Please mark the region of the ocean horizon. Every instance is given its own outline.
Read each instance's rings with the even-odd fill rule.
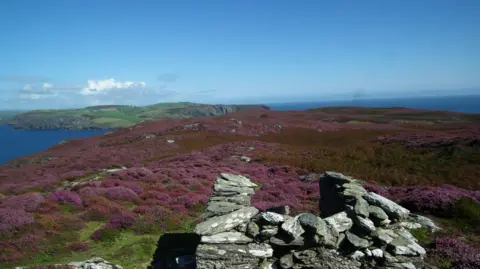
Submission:
[[[378,108],[403,107],[415,109],[435,110],[454,111],[452,112],[467,113],[480,114],[480,95],[462,95],[460,96],[446,96],[424,97],[400,98],[356,99],[348,100],[341,100],[302,102],[295,102],[273,103],[267,104],[271,109],[280,111],[299,110],[306,110],[315,108],[330,107],[365,107]]]

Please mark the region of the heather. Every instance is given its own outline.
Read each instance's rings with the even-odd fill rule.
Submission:
[[[466,238],[466,242],[473,250],[478,242],[478,203],[480,199],[480,156],[478,124],[467,115],[456,113],[454,123],[451,114],[418,112],[403,109],[364,111],[360,109],[331,109],[316,112],[241,112],[219,117],[191,119],[172,119],[155,122],[146,122],[108,134],[58,145],[45,152],[17,160],[21,165],[7,165],[0,167],[0,191],[5,197],[0,199],[0,247],[6,250],[0,256],[0,268],[15,264],[50,263],[74,257],[84,261],[94,254],[130,269],[134,264],[149,263],[159,236],[167,232],[190,231],[198,222],[212,192],[213,183],[220,172],[243,174],[260,186],[251,202],[261,210],[288,204],[293,214],[301,212],[319,213],[319,183],[308,174],[336,171],[364,180],[367,189],[388,197],[415,212],[435,217],[447,230]],[[435,124],[418,123],[427,120]],[[248,163],[242,156],[251,158]]]

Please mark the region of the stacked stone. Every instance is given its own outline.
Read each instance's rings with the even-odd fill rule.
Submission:
[[[254,194],[256,185],[245,176],[221,173],[214,186],[214,193],[209,202],[204,216],[206,220],[196,226],[195,231],[201,238],[201,242],[197,248],[196,255],[197,268],[201,269],[242,268],[255,268],[265,259],[272,257],[274,251],[269,245],[265,244],[255,243],[252,237],[245,234],[249,222],[254,216],[258,214],[259,210],[250,206],[251,202],[250,198]]]
[[[430,221],[424,217],[413,215],[406,209],[384,197],[372,192],[367,192],[359,181],[335,172],[327,172],[320,178],[321,197],[320,208],[321,212],[327,212],[331,215],[324,219],[326,223],[334,227],[334,236],[337,240],[337,248],[344,254],[363,263],[369,264],[378,268],[424,268],[423,258],[426,253],[425,249],[420,246],[415,238],[406,228],[410,229],[421,228],[424,224],[430,231],[438,228]],[[324,192],[329,194],[324,196]]]
[[[197,268],[201,269],[244,268],[342,268],[346,269],[363,268],[425,268],[423,261],[425,251],[405,227],[410,228],[423,225],[412,221],[422,219],[417,216],[412,218],[408,210],[377,194],[367,192],[357,180],[337,173],[327,172],[320,177],[322,201],[321,210],[329,213],[323,218],[307,212],[290,217],[286,211],[277,209],[260,213],[256,208],[250,206],[250,197],[254,192],[255,184],[245,177],[227,174],[221,174],[215,185],[215,194],[210,200],[206,214],[208,220],[197,225],[195,232],[201,236],[201,244],[197,247],[196,258]],[[423,224],[429,225],[427,221],[422,221]]]

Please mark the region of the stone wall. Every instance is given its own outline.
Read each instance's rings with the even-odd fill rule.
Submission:
[[[288,216],[288,210],[278,208],[261,212],[250,204],[250,198],[254,193],[257,186],[247,178],[239,175],[221,174],[214,185],[214,193],[209,202],[204,216],[206,220],[196,226],[195,232],[201,237],[196,253],[196,269],[301,268],[413,268],[431,268],[422,261],[426,253],[408,229],[425,226],[431,230],[438,229],[429,219],[415,215],[411,215],[409,211],[390,200],[364,189],[360,181],[335,172],[327,172],[320,177],[322,218],[309,213],[303,213],[296,216]]]

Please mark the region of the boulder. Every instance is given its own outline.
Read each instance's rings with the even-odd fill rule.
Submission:
[[[225,215],[213,217],[203,222],[198,224],[195,229],[195,233],[202,235],[211,235],[229,231],[233,229],[242,223],[246,223],[254,216],[260,211],[256,208],[252,207],[245,207]]]
[[[368,201],[367,202],[371,204],[379,207],[383,209],[387,215],[391,216],[392,218],[401,220],[407,218],[410,213],[411,212],[407,209],[384,197],[377,194],[373,192],[368,192],[363,198]]]
[[[343,232],[350,229],[353,225],[353,223],[352,219],[348,217],[346,212],[341,212],[324,219],[325,222],[331,225],[339,232]]]
[[[293,259],[293,258],[292,254],[286,254],[281,257],[278,263],[280,266],[280,267],[285,269],[292,268],[294,264]]]
[[[317,217],[311,213],[304,213],[299,215],[298,220],[300,224],[305,231],[309,231],[315,233],[317,229]]]
[[[354,206],[354,211],[357,215],[362,217],[367,218],[369,217],[369,206],[368,202],[364,199],[360,197],[356,199],[355,208]]]
[[[217,179],[217,182],[221,182],[224,184],[233,186],[244,187],[249,187],[254,188],[258,186],[257,184],[253,183],[252,183],[250,179],[241,175],[235,175],[226,173],[222,173],[220,174],[221,178]]]
[[[285,221],[285,217],[283,215],[273,212],[263,212],[261,215],[261,216],[266,222],[270,224],[275,225],[282,223]]]
[[[210,201],[207,206],[206,211],[204,214],[204,218],[209,218],[214,216],[223,215],[237,210],[244,207],[244,206],[234,203],[218,201]]]
[[[285,221],[281,226],[282,230],[284,231],[293,239],[300,237],[305,231],[302,227],[299,221],[299,216],[295,216],[297,217],[291,217],[285,220]]]
[[[346,239],[354,248],[359,249],[363,249],[367,248],[370,244],[368,240],[362,238],[350,232],[346,232],[345,235],[346,235]]]
[[[232,203],[244,206],[250,206],[251,204],[251,200],[250,196],[241,195],[237,195],[235,196],[231,196],[227,197],[223,196],[213,196],[210,198],[210,202],[217,201],[221,202],[225,202]]]

